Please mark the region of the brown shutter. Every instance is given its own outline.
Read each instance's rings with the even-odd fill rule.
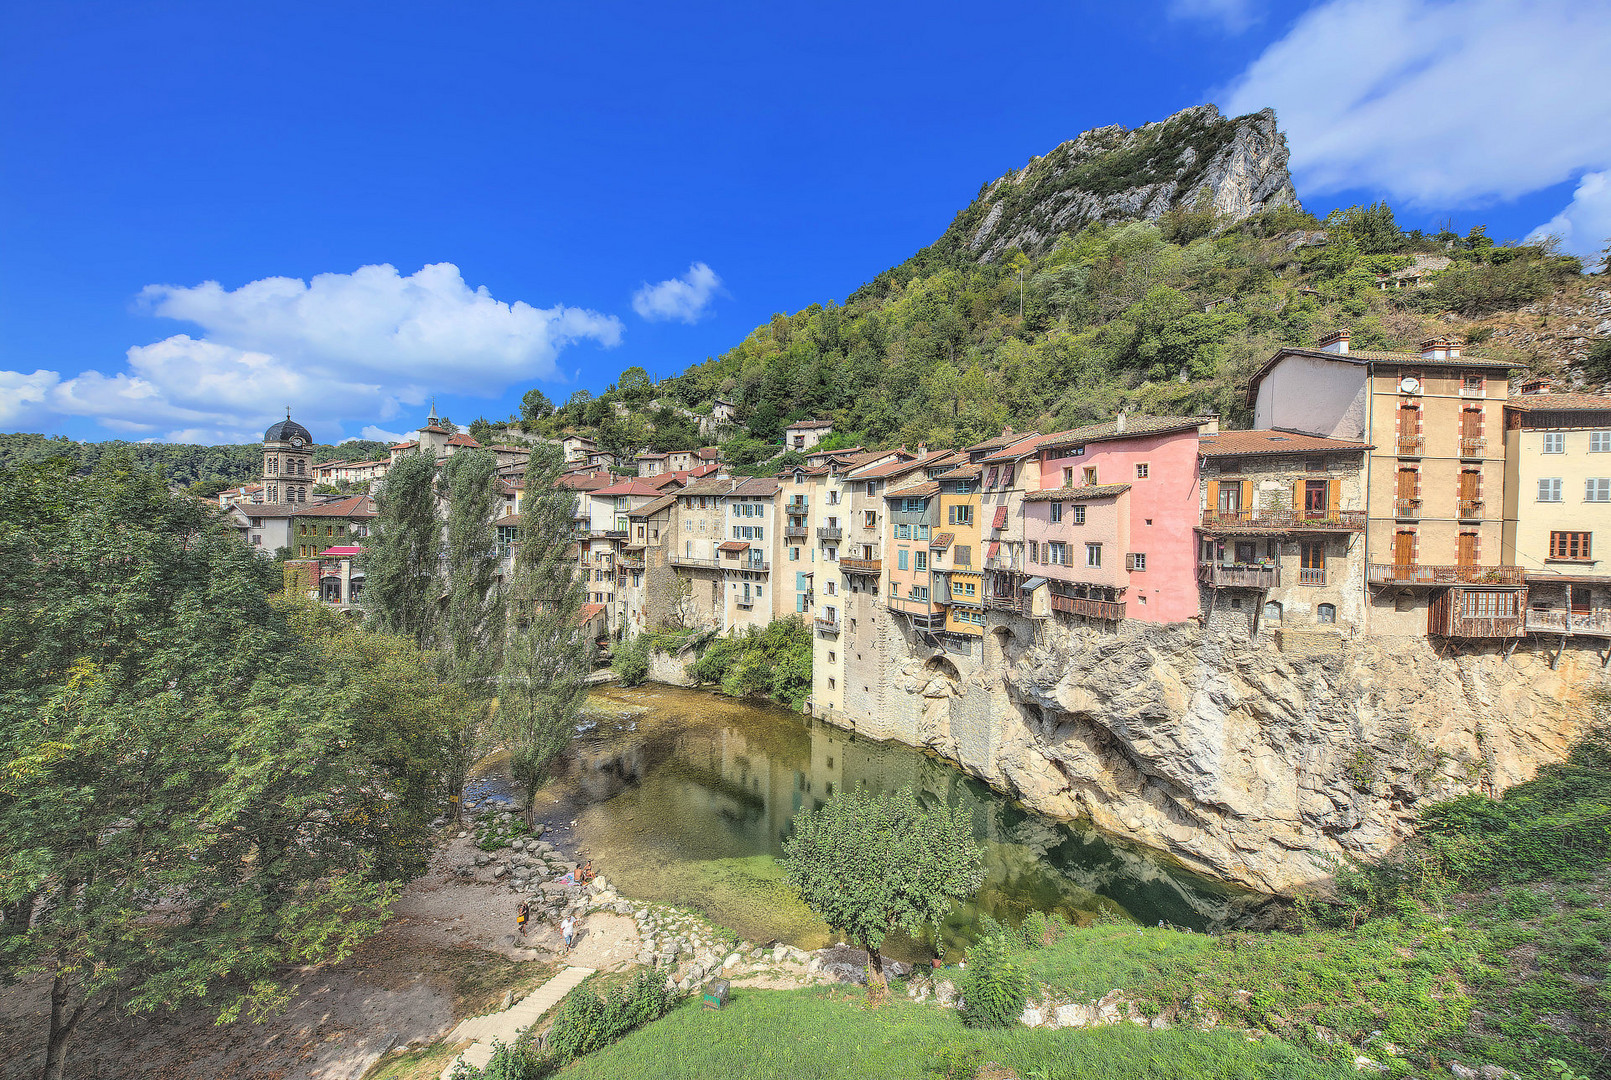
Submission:
[[[1302,477],[1294,478],[1293,485],[1292,508],[1295,513],[1300,514],[1306,509],[1305,498],[1306,480]]]
[[[1340,492],[1341,478],[1336,476],[1328,478],[1328,491],[1327,512],[1335,517],[1341,509],[1341,497]]]
[[[1244,515],[1250,514],[1252,507],[1252,481],[1244,479],[1241,483],[1241,510]]]
[[[1219,481],[1215,480],[1209,480],[1205,482],[1206,496],[1206,513],[1211,515],[1217,513],[1218,507]]]

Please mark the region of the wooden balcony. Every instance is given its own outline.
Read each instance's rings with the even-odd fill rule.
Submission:
[[[809,539],[810,531],[808,527],[800,526],[787,526],[784,530],[785,539],[792,540],[796,539],[801,540]]]
[[[1201,527],[1206,531],[1251,533],[1270,532],[1362,532],[1366,522],[1366,512],[1362,510],[1329,510],[1315,511],[1261,510],[1208,510],[1203,513]]]
[[[840,557],[839,564],[842,571],[848,573],[876,575],[881,574],[882,559],[873,559]]]
[[[1125,603],[1064,596],[1053,593],[1050,597],[1052,611],[1109,621],[1119,621],[1125,618]]]
[[[816,528],[816,535],[819,540],[838,541],[842,539],[843,531],[841,527],[825,527]]]
[[[748,571],[760,573],[766,573],[770,571],[770,566],[769,562],[742,560],[744,561],[727,561],[722,563],[722,569],[730,571]]]
[[[1423,435],[1414,435],[1410,436],[1401,436],[1396,439],[1397,455],[1403,457],[1420,457],[1424,452],[1424,446],[1425,440]]]
[[[714,558],[706,559],[683,555],[673,555],[668,559],[673,566],[688,568],[716,570],[722,569],[721,564]]]
[[[1197,571],[1198,582],[1212,587],[1267,589],[1280,587],[1280,566],[1227,565],[1216,563],[1199,563]]]
[[[817,618],[813,620],[814,629],[819,632],[830,635],[839,635],[841,626],[839,620],[835,619]]]
[[[1541,633],[1611,637],[1611,609],[1595,608],[1584,610],[1546,609],[1530,608],[1525,611],[1525,629],[1530,633]]]
[[[1483,458],[1486,451],[1486,437],[1469,437],[1463,436],[1460,440],[1460,457],[1465,458]]]
[[[1373,564],[1368,569],[1368,583],[1375,585],[1420,585],[1475,584],[1521,586],[1525,583],[1523,568],[1514,566],[1464,566],[1405,564]]]
[[[1324,586],[1327,581],[1327,571],[1323,568],[1299,568],[1299,584],[1306,586]]]

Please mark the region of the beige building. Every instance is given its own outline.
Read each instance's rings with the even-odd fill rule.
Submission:
[[[1502,560],[1523,570],[1528,584],[1525,623],[1529,635],[1611,637],[1611,396],[1526,391],[1507,401],[1504,443],[1506,470]]]
[[[797,421],[784,428],[784,445],[785,450],[809,451],[833,433],[832,421],[824,419]]]
[[[1458,638],[1503,638],[1521,635],[1522,573],[1502,560],[1505,465],[1502,435],[1509,365],[1464,354],[1460,344],[1438,338],[1423,343],[1419,354],[1350,351],[1347,330],[1323,338],[1320,348],[1282,348],[1252,379],[1248,391],[1257,429],[1275,428],[1373,444],[1367,459],[1365,557],[1367,565],[1367,619],[1374,634],[1429,634]]]

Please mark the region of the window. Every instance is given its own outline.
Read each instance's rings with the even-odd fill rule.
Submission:
[[[926,540],[930,538],[930,526],[923,524],[915,526],[914,539],[922,540]]]
[[[1126,569],[1131,571],[1142,572],[1146,570],[1146,553],[1129,553],[1126,557]]]
[[[908,497],[905,501],[905,511],[909,513],[924,513],[926,500],[914,497]]]
[[[959,568],[971,567],[971,545],[959,545],[953,548],[954,565]]]
[[[1063,515],[1063,504],[1058,502],[1054,502],[1049,505],[1049,519],[1051,523],[1061,523]]]
[[[1062,482],[1064,487],[1073,487],[1073,467],[1064,467],[1062,470]]]
[[[1272,622],[1279,623],[1282,618],[1282,606],[1280,602],[1274,601],[1270,601],[1265,604],[1263,612],[1263,617],[1266,622]]]
[[[1537,501],[1544,502],[1562,502],[1561,486],[1562,482],[1560,478],[1539,478],[1538,483],[1538,492]]]
[[[974,520],[974,509],[973,505],[953,504],[948,507],[948,523],[952,525],[972,525]]]
[[[917,551],[913,553],[913,569],[919,572],[927,570],[927,553],[923,551]]]
[[[1483,393],[1484,389],[1484,376],[1481,374],[1465,374],[1463,378],[1462,389],[1465,391],[1477,394]]]
[[[1037,541],[1028,541],[1028,562],[1040,562],[1039,545]]]
[[[1073,513],[1073,524],[1078,525],[1083,525],[1086,521],[1086,506],[1082,504],[1076,504],[1072,507]]]
[[[1149,463],[1135,463],[1135,477],[1138,479],[1146,479],[1149,475]]]
[[[1336,610],[1335,605],[1328,603],[1323,603],[1317,606],[1317,622],[1323,624],[1333,624],[1336,620]]]
[[[1611,431],[1592,431],[1589,438],[1589,452],[1594,453],[1611,452]]]
[[[1069,565],[1068,546],[1065,542],[1048,542],[1047,547],[1047,563],[1054,565]]]
[[[1463,594],[1462,617],[1469,618],[1515,618],[1517,593],[1509,591],[1470,591]]]
[[[1086,566],[1092,568],[1100,568],[1102,564],[1102,545],[1098,543],[1088,543],[1086,546]]]
[[[836,682],[835,678],[829,676],[828,680],[828,688],[831,690],[836,688]]]
[[[1592,502],[1611,502],[1611,478],[1590,478],[1585,481],[1585,501]]]
[[[872,496],[876,495],[877,485],[875,481],[867,481],[865,492],[867,496]],[[871,514],[873,512],[870,511],[867,513]]]
[[[1082,481],[1085,486],[1095,486],[1097,483],[1097,471],[1096,467],[1084,467]]]
[[[864,512],[864,528],[869,529],[873,529],[877,527],[877,516],[875,511],[868,510]]]
[[[911,526],[908,524],[897,524],[895,532],[897,539],[911,539]]]
[[[1546,454],[1559,454],[1564,453],[1564,434],[1560,432],[1545,432],[1542,436],[1542,452]]]
[[[797,545],[789,549],[789,561],[798,561],[800,549]]]
[[[897,565],[900,570],[909,570],[909,551],[905,549],[900,549],[897,554]]]
[[[1549,558],[1566,560],[1589,561],[1591,557],[1591,532],[1574,532],[1552,531],[1550,535]]]

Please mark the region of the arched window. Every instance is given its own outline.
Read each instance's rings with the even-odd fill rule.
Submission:
[[[1328,603],[1323,603],[1317,606],[1317,622],[1324,624],[1331,624],[1336,622],[1336,606]]]
[[[1263,617],[1266,622],[1280,623],[1282,617],[1282,606],[1280,602],[1274,601],[1268,601],[1264,607]]]

